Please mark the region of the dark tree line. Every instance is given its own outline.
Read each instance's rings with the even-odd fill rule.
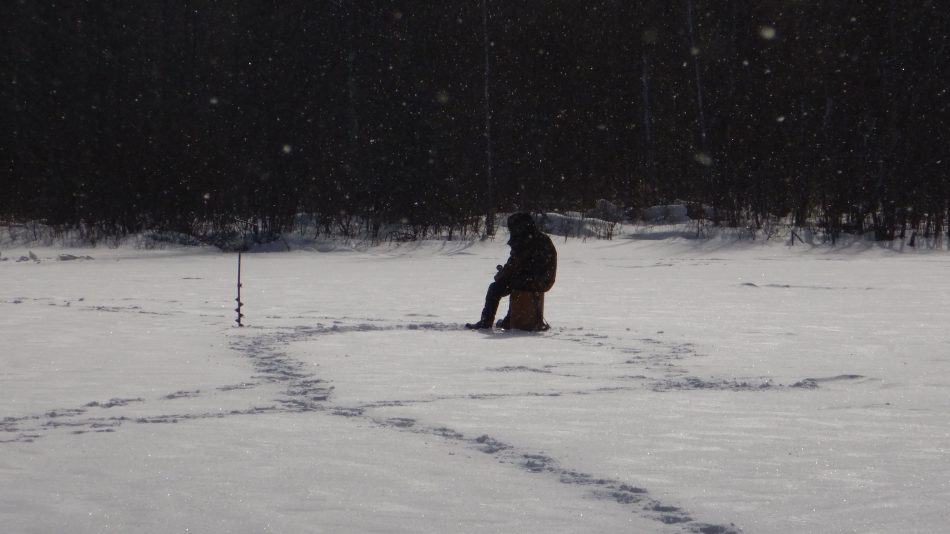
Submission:
[[[287,230],[302,213],[330,231],[402,221],[413,227],[471,228],[487,208],[482,3],[383,0],[139,2],[17,0],[5,3],[0,23],[0,159],[0,220],[39,220],[61,228],[84,227],[115,234],[158,228],[193,233],[221,231],[244,219],[265,235]],[[947,229],[950,110],[950,11],[938,1],[856,0],[676,0],[671,2],[488,0],[494,209],[585,210],[602,198],[630,207],[685,200],[719,224],[760,225],[780,219],[821,226],[829,233],[874,231],[883,240],[909,228],[938,236]]]

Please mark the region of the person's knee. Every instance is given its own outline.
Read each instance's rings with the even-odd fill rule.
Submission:
[[[502,296],[507,295],[509,291],[506,284],[497,281],[490,284],[488,290],[489,294]]]

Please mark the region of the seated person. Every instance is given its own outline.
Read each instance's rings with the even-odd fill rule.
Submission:
[[[511,248],[510,256],[505,266],[499,266],[493,282],[488,288],[484,307],[479,322],[466,324],[467,329],[491,329],[500,300],[514,291],[543,292],[550,290],[555,281],[557,254],[551,239],[538,229],[532,217],[526,213],[515,213],[508,218],[507,223],[510,234],[508,244]],[[498,323],[501,328],[508,328],[509,316]]]

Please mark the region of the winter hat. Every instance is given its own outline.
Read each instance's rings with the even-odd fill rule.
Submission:
[[[511,233],[523,233],[537,229],[533,218],[527,213],[516,213],[509,216],[507,220],[507,225]]]

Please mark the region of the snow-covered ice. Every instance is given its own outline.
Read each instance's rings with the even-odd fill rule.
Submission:
[[[244,255],[245,329],[233,327],[236,257],[206,249],[31,249],[39,261],[15,262],[28,248],[4,248],[0,271],[0,519],[3,532],[767,532],[939,532],[948,529],[950,493],[950,258],[945,251],[898,251],[867,245],[834,248],[730,240],[634,239],[623,235],[611,241],[556,240],[560,256],[558,282],[545,300],[551,331],[540,333],[468,332],[460,325],[476,319],[494,267],[508,256],[503,240],[417,243],[356,249],[344,247]]]

